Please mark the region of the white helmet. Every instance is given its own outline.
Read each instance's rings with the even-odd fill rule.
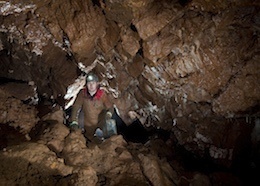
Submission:
[[[93,81],[98,82],[99,80],[97,75],[91,72],[87,75],[86,80],[86,82],[90,82]]]

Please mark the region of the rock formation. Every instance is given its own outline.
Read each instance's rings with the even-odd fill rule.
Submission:
[[[150,185],[207,184],[224,181],[235,184],[240,181],[235,177],[229,176],[230,180],[225,180],[226,174],[215,173],[210,176],[200,172],[193,173],[191,177],[183,173],[181,166],[176,164],[171,155],[177,145],[189,152],[195,157],[206,159],[219,166],[236,170],[238,175],[244,174],[239,170],[249,168],[253,173],[259,170],[259,140],[260,60],[259,52],[260,4],[257,0],[236,0],[218,1],[196,0],[91,0],[66,1],[62,0],[28,1],[9,0],[0,2],[0,96],[1,104],[0,108],[1,156],[1,172],[0,183],[11,184],[61,184],[68,183],[82,186],[87,180],[90,185]],[[128,142],[119,135],[108,140],[106,145],[101,144],[93,148],[87,146],[84,137],[70,132],[66,125],[66,112],[70,107],[78,91],[84,84],[85,74],[93,70],[99,75],[102,85],[108,93],[126,124],[131,124],[127,114],[130,109],[147,118],[144,125],[149,129],[166,131],[169,136],[161,136],[163,140],[153,141],[160,138],[152,136],[149,147]],[[149,156],[149,152],[155,144],[167,149],[161,158],[156,150]],[[9,168],[10,162],[16,162],[17,167]],[[14,171],[13,178],[9,176]]]

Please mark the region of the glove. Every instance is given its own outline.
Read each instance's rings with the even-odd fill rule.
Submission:
[[[112,114],[109,110],[106,114],[106,119],[111,119],[112,118]]]
[[[79,129],[78,122],[76,121],[72,121],[74,122],[71,122],[69,126],[71,130],[75,131],[75,130]]]

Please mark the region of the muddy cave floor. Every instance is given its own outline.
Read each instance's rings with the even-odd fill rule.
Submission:
[[[190,153],[177,143],[176,139],[173,139],[169,132],[162,130],[158,130],[156,129],[148,132],[140,128],[140,125],[133,125],[131,130],[139,130],[141,129],[141,133],[136,137],[130,136],[124,138],[128,144],[128,148],[129,152],[134,153],[133,151],[138,151],[135,144],[144,146],[152,141],[154,144],[150,146],[154,148],[152,149],[157,151],[159,158],[166,158],[170,165],[174,167],[176,163],[182,167],[180,172],[177,173],[188,177],[191,172],[200,172],[206,175],[211,175],[215,173],[223,173],[225,176],[220,179],[224,179],[227,175],[231,175],[237,178],[242,185],[255,185],[259,182],[257,178],[259,171],[259,166],[253,163],[250,157],[250,153],[246,156],[249,159],[244,159],[246,158],[235,160],[228,168],[224,166],[219,165],[215,163],[209,158],[201,158]],[[7,125],[0,125],[0,150],[4,150],[6,148],[10,146],[17,145],[28,142],[24,135],[20,134],[17,130]],[[166,145],[167,147],[166,143],[169,143],[170,138],[172,148],[165,150],[158,146]],[[29,141],[37,141],[34,133]],[[222,185],[214,183],[211,185]],[[0,170],[1,173],[5,170]],[[231,185],[237,185],[232,183],[231,183]],[[143,136],[140,139],[139,136]],[[15,167],[15,164],[11,165]]]

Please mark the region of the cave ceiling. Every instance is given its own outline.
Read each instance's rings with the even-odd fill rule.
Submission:
[[[96,71],[114,102],[124,118],[127,111],[134,110],[150,115],[153,121],[165,128],[170,128],[175,118],[187,117],[197,120],[207,117],[226,117],[231,118],[259,114],[260,85],[259,43],[260,14],[258,1],[248,0],[226,1],[186,0],[173,1],[165,0],[161,1],[149,0],[105,0],[76,0],[72,1],[56,0],[10,0],[0,2],[0,67],[1,87],[20,100],[32,102],[37,105],[38,98],[43,97],[52,99],[64,108],[69,100],[65,99],[70,86],[91,70]]]

